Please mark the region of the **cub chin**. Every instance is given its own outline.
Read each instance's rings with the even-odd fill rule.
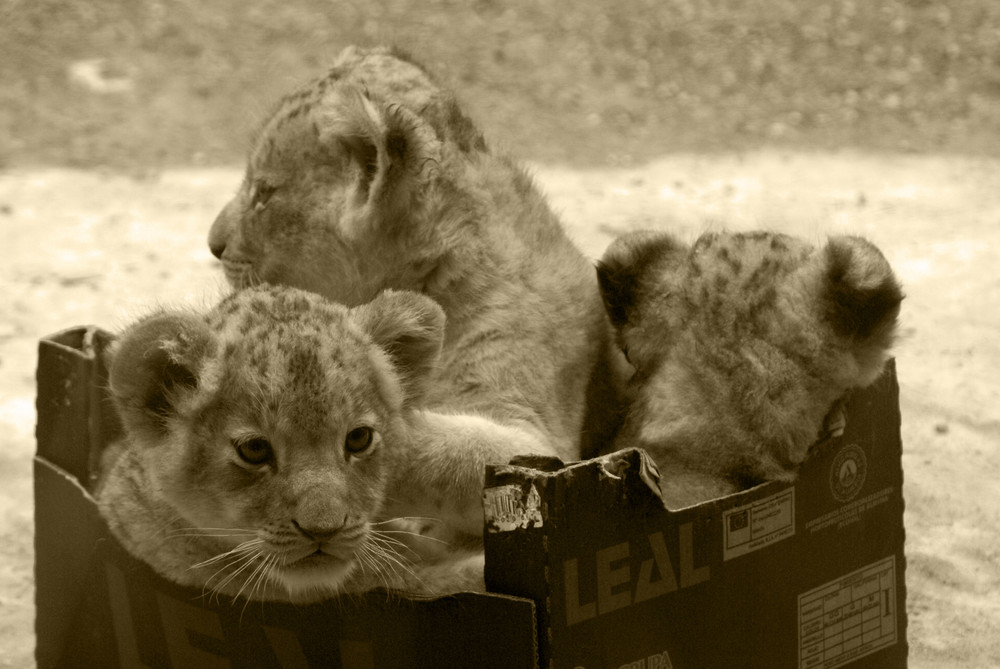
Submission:
[[[380,512],[405,458],[409,426],[443,342],[444,313],[431,299],[409,292],[386,291],[369,303],[350,309],[301,290],[261,286],[233,293],[205,315],[161,310],[128,327],[111,350],[109,389],[126,434],[108,453],[106,472],[97,492],[100,509],[112,532],[130,552],[170,580],[227,595],[270,600],[311,601],[335,594],[384,587],[419,596],[461,589],[482,589],[482,556],[477,554],[450,554],[448,564],[410,564],[416,555],[402,543]]]
[[[704,234],[690,247],[667,233],[637,232],[613,241],[598,265],[598,277],[607,312],[616,328],[619,343],[635,370],[629,385],[629,411],[611,450],[632,446],[646,448],[661,469],[664,500],[675,509],[741,490],[767,480],[792,480],[823,430],[825,417],[848,390],[870,384],[880,376],[896,336],[898,315],[903,294],[889,263],[875,246],[860,237],[833,236],[822,249],[790,236],[766,232]]]

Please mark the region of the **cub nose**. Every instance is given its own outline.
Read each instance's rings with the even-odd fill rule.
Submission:
[[[211,226],[208,237],[208,243],[211,253],[217,258],[221,260],[227,244],[227,239],[229,235],[231,218],[230,211],[234,203],[230,202],[222,209]]]
[[[330,540],[342,529],[346,521],[346,517],[344,521],[334,524],[321,524],[319,523],[303,525],[293,518],[292,522],[296,529],[307,538],[320,543]]]
[[[213,243],[213,241],[210,237],[209,242],[209,247],[211,252],[216,258],[221,260],[226,247],[224,243]]]

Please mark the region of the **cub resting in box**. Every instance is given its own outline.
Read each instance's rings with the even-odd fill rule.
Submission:
[[[660,467],[663,496],[669,507],[678,508],[735,492],[768,480],[792,480],[820,434],[830,410],[850,389],[867,385],[879,378],[896,336],[902,290],[888,262],[874,245],[859,237],[833,235],[822,249],[788,235],[766,232],[704,234],[691,247],[663,232],[634,232],[612,242],[597,267],[601,291],[621,347],[636,370],[628,386],[629,408],[621,430],[609,450],[630,446],[645,448]]]

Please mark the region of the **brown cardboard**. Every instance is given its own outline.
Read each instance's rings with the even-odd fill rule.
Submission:
[[[35,460],[36,536],[36,658],[39,668],[60,667],[341,667],[345,669],[370,669],[376,667],[536,667],[534,602],[504,595],[464,593],[429,601],[413,601],[379,592],[307,606],[211,599],[198,590],[175,586],[126,553],[108,532],[88,491],[102,448],[121,431],[104,393],[106,374],[101,353],[111,337],[96,327],[70,329],[42,340],[39,348],[37,454]]]
[[[389,597],[382,593],[303,606],[207,600],[200,591],[176,587],[130,557],[108,533],[87,490],[101,450],[120,430],[103,393],[106,376],[100,353],[110,338],[98,328],[74,328],[42,340],[38,373],[38,453],[35,459],[37,666],[154,667],[514,667],[642,669],[734,667],[895,668],[906,667],[906,602],[900,425],[894,366],[874,387],[855,394],[846,406],[844,433],[817,447],[795,485],[773,483],[677,512],[663,508],[645,454],[632,448],[598,460],[569,465],[542,459],[488,468],[485,488],[487,584],[496,595],[464,594],[424,603]]]
[[[871,388],[855,393],[846,407],[844,432],[820,445],[805,464],[795,485],[774,483],[676,512],[663,506],[646,453],[635,449],[567,467],[544,459],[488,468],[484,497],[486,512],[487,585],[491,590],[533,597],[538,604],[540,661],[542,667],[654,669],[672,667],[898,668],[907,666],[906,603],[900,423],[894,366]]]

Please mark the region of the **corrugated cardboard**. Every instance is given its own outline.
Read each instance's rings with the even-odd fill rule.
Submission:
[[[874,387],[854,394],[847,406],[844,432],[817,448],[794,485],[772,484],[680,511],[665,510],[644,452],[631,449],[597,460],[566,466],[543,458],[489,468],[485,487],[487,584],[496,595],[463,594],[424,603],[378,594],[305,606],[208,600],[201,592],[172,585],[132,558],[110,536],[88,491],[102,448],[121,431],[103,391],[107,375],[100,356],[110,337],[98,328],[74,328],[42,340],[38,372],[38,452],[35,462],[38,666],[151,667],[515,667],[641,669],[736,667],[832,668],[841,666],[896,669],[907,665],[901,451],[897,386],[893,367]]]
[[[177,587],[126,553],[108,532],[88,491],[102,448],[121,431],[104,392],[106,376],[101,353],[111,338],[98,328],[74,328],[41,340],[38,372],[38,449],[35,461],[36,532],[36,657],[39,668],[60,667],[333,667],[361,669],[380,667],[536,667],[534,602],[511,596],[465,593],[429,601],[412,601],[379,592],[307,606],[211,599],[199,590]]]
[[[487,581],[490,590],[530,596],[538,603],[540,659],[544,668],[637,669],[736,667],[827,669],[843,666],[888,669],[907,666],[906,603],[900,423],[895,367],[891,367],[873,387],[854,393],[846,407],[843,433],[822,443],[804,465],[796,484],[767,483],[748,491],[678,511],[665,509],[654,481],[656,476],[645,453],[635,449],[567,467],[543,459],[489,468],[485,484]]]

